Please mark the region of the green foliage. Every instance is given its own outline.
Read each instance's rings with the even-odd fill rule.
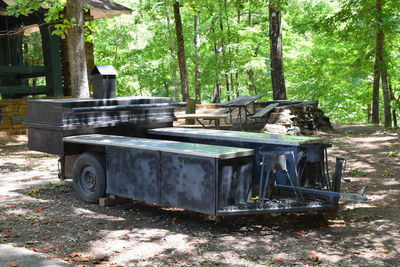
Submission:
[[[44,19],[46,23],[55,23],[54,26],[55,29],[52,34],[58,35],[63,39],[65,38],[68,30],[76,25],[76,22],[74,18],[70,19],[65,19],[63,13],[67,0],[56,0],[58,1],[50,0],[35,0],[31,1],[23,0],[18,0],[16,3],[7,7],[9,15],[18,17],[21,16],[28,16],[31,12],[40,10],[42,8],[46,9],[45,17]]]
[[[379,27],[385,31],[386,49],[390,82],[393,93],[393,107],[400,110],[400,69],[398,65],[400,58],[399,46],[400,10],[400,0],[384,0],[381,23],[377,23],[375,11],[376,0],[340,0],[323,1],[307,0],[273,1],[275,5],[278,1],[283,15],[283,40],[285,79],[289,99],[308,100],[318,100],[322,108],[334,122],[362,123],[367,121],[368,106],[371,104],[376,32]],[[180,0],[189,76],[189,89],[194,95],[194,78],[195,54],[193,16],[198,13],[200,17],[200,52],[202,103],[212,102],[214,90],[218,84],[221,91],[221,102],[241,94],[265,93],[264,101],[272,98],[270,74],[268,16],[269,1],[247,0]],[[110,19],[86,23],[86,26],[93,35],[87,35],[87,41],[93,38],[96,64],[113,64],[118,72],[117,95],[174,96],[174,76],[173,70],[177,70],[175,25],[174,25],[172,5],[175,0],[152,0],[144,1],[114,0],[134,10],[132,15],[123,15]],[[28,14],[29,10],[37,10],[43,2],[50,8],[46,20],[63,22],[56,27],[56,33],[62,37],[68,28],[73,26],[74,21],[65,21],[61,12],[65,1],[33,1],[19,0],[16,7],[9,9],[15,16]],[[170,52],[169,33],[167,16],[170,20],[175,50]]]

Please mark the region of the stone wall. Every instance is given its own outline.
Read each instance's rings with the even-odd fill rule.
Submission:
[[[5,132],[8,134],[26,134],[26,127],[22,125],[23,120],[26,113],[27,99],[0,99],[0,132]]]

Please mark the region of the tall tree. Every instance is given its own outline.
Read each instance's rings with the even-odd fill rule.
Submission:
[[[170,20],[169,12],[167,8],[165,8],[166,12],[165,10],[167,20],[169,48],[170,52],[172,68],[172,79],[174,90],[174,100],[177,101],[179,100],[179,90],[177,84],[178,84],[177,79],[177,71],[175,61],[176,63],[175,50],[175,44],[173,36],[171,23]]]
[[[66,6],[66,19],[76,23],[75,25],[69,29],[67,34],[68,52],[68,57],[70,66],[72,87],[72,96],[80,98],[89,97],[89,90],[87,72],[86,58],[84,40],[84,24],[83,11],[85,3],[83,0],[68,0]]]
[[[376,28],[376,41],[375,54],[374,77],[373,89],[372,108],[372,123],[379,124],[380,120],[379,115],[379,86],[381,80],[381,85],[383,94],[384,106],[384,127],[392,127],[392,114],[390,102],[391,100],[388,84],[388,69],[387,58],[385,50],[385,37],[383,17],[383,7],[385,4],[385,0],[376,0],[375,4]]]
[[[286,94],[286,90],[284,76],[283,60],[282,41],[282,23],[281,4],[281,0],[270,0],[269,5],[269,27],[270,49],[270,59],[271,73],[273,96],[274,100],[283,100],[287,98]]]
[[[200,55],[200,28],[199,11],[195,11],[196,13],[194,16],[194,43],[195,51],[194,68],[195,78],[194,76],[195,84],[195,99],[196,103],[200,104],[201,102],[201,76]]]
[[[182,22],[180,10],[180,4],[178,0],[175,0],[173,4],[174,12],[175,25],[176,29],[176,33],[178,49],[177,56],[178,54],[178,61],[180,72],[180,76],[182,96],[183,101],[187,101],[190,97],[189,92],[188,80],[186,60],[185,48]]]

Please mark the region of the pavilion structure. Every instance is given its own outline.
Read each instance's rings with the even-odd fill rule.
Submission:
[[[69,72],[66,57],[68,48],[65,40],[61,40],[58,36],[52,35],[53,25],[44,22],[44,16],[47,10],[43,8],[26,16],[8,16],[7,6],[16,2],[16,0],[0,0],[0,94],[4,98],[17,98],[21,96],[32,95],[63,96],[71,94],[68,85]],[[90,20],[102,18],[109,18],[116,15],[123,14],[130,14],[132,10],[118,4],[105,0],[89,0],[88,3],[91,7],[85,15],[85,20]],[[35,32],[40,31],[42,42],[43,60],[44,64],[39,66],[29,66],[24,63],[23,42],[24,34]],[[35,77],[45,77],[46,81],[46,86],[29,86],[24,83],[24,79]],[[88,51],[88,59],[93,61],[93,51],[90,51],[90,45],[87,45]]]
[[[52,34],[54,24],[44,22],[44,18],[47,11],[44,7],[37,11],[31,13],[27,16],[18,16],[20,17],[9,16],[7,9],[9,5],[14,4],[17,0],[0,0],[0,112],[0,131],[5,129],[12,128],[16,125],[21,128],[20,124],[25,113],[26,98],[30,96],[58,97],[71,96],[71,87],[69,65],[67,56],[69,48],[66,39],[61,39],[57,36]],[[103,18],[110,18],[117,15],[124,14],[131,14],[132,10],[124,6],[115,3],[109,0],[87,0],[90,8],[84,15],[85,20],[91,20]],[[23,44],[24,36],[34,32],[40,32],[41,40],[41,49],[43,53],[43,64],[39,65],[27,65],[24,59],[24,53]],[[85,44],[87,58],[88,72],[94,67],[93,46],[90,42]],[[45,77],[45,85],[35,85],[27,83],[27,79],[39,77]]]

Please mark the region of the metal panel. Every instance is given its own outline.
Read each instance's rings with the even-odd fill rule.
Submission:
[[[197,144],[182,142],[171,141],[132,137],[112,135],[91,134],[89,135],[82,135],[66,137],[62,140],[66,143],[88,144],[95,145],[103,145],[123,147],[157,151],[164,152],[184,154],[203,157],[226,159],[234,158],[253,155],[253,150],[240,148],[221,146],[216,146],[201,144]]]
[[[125,197],[133,198],[146,201],[158,203],[160,202],[160,188],[159,184],[160,170],[159,161],[160,163],[160,152],[155,151],[109,146],[106,147],[107,159],[107,193]]]
[[[62,141],[63,135],[62,131],[34,128],[28,128],[28,146],[30,150],[32,150],[59,155],[63,155],[63,143]]]
[[[252,178],[252,157],[244,157],[228,160],[219,161],[218,170],[219,168],[218,185],[218,208],[220,209],[227,206],[240,204],[246,202],[250,189]]]
[[[207,214],[216,214],[215,186],[216,178],[216,159],[195,156],[183,155],[173,153],[161,152],[161,204],[164,204],[187,209]]]

